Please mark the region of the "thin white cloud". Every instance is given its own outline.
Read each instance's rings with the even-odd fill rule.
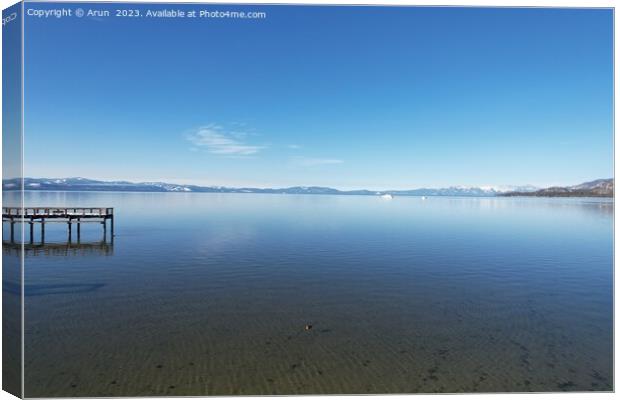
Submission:
[[[296,150],[301,148],[301,146],[296,144],[290,144],[286,147],[290,148],[288,149],[292,149]]]
[[[320,166],[325,165],[330,165],[341,164],[345,161],[338,159],[319,158],[305,157],[293,157],[292,160],[293,163],[299,166],[308,167]]]
[[[253,145],[245,143],[242,139],[246,136],[243,132],[227,132],[221,126],[215,125],[210,125],[200,128],[186,137],[196,148],[205,148],[208,152],[213,154],[237,156],[253,155],[265,148],[265,146]]]

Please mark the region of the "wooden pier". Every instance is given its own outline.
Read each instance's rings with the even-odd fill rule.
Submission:
[[[16,223],[29,224],[29,242],[32,244],[34,240],[34,224],[40,224],[41,239],[41,243],[45,243],[45,225],[48,223],[66,223],[68,228],[68,242],[72,242],[72,226],[76,223],[77,233],[77,241],[80,242],[81,236],[81,224],[86,223],[100,223],[103,227],[103,241],[106,241],[109,220],[110,238],[113,243],[114,236],[114,219],[113,208],[75,207],[29,207],[25,208],[17,207],[3,207],[3,216],[2,221],[10,224],[10,242],[15,243],[15,231],[14,227]]]

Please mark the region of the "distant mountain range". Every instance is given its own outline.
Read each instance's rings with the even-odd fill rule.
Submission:
[[[144,182],[136,183],[125,181],[101,181],[77,177],[56,179],[46,178],[24,178],[24,190],[61,191],[106,191],[129,192],[187,192],[210,193],[255,193],[278,194],[321,194],[344,195],[382,195],[389,194],[393,196],[466,196],[477,197],[512,196],[613,196],[613,179],[604,179],[569,187],[558,187],[543,189],[532,186],[501,186],[495,187],[487,186],[477,187],[455,186],[444,188],[424,188],[405,190],[372,191],[363,189],[357,190],[340,190],[328,187],[308,186],[299,186],[283,188],[236,188],[220,186],[208,186],[186,185],[158,182]],[[19,188],[20,183],[18,179],[3,180],[3,190],[15,190]]]
[[[457,186],[445,188],[424,188],[408,190],[389,190],[385,191],[357,190],[340,190],[328,187],[308,186],[301,186],[282,188],[236,188],[220,186],[208,186],[184,185],[160,182],[144,182],[136,183],[125,181],[101,181],[77,177],[79,178],[24,178],[24,190],[72,191],[109,191],[132,192],[188,192],[211,193],[260,193],[283,194],[326,194],[349,195],[380,195],[389,194],[396,196],[493,196],[512,191],[528,192],[538,190],[538,188],[531,186],[515,187],[511,186],[499,187],[473,187]],[[3,190],[14,190],[19,188],[19,179],[3,180]]]
[[[614,193],[614,179],[599,179],[592,181],[583,183],[578,185],[563,187],[551,187],[534,191],[529,191],[525,192],[521,191],[513,191],[502,194],[504,196],[523,196],[546,197],[613,197]]]

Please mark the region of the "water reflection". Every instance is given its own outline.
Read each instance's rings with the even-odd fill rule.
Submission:
[[[27,243],[23,246],[26,257],[33,256],[85,256],[96,255],[109,256],[113,255],[113,244],[105,241],[87,242],[72,242],[68,241],[63,243],[41,243],[31,244]],[[2,245],[3,249],[3,254],[18,256],[21,251],[21,244],[8,241],[3,241]]]
[[[106,285],[99,283],[89,283],[81,284],[50,284],[28,285],[24,285],[24,296],[37,296],[57,294],[72,294],[90,292],[96,290]],[[10,294],[17,295],[21,294],[21,286],[10,282],[5,281],[3,284],[3,291]]]

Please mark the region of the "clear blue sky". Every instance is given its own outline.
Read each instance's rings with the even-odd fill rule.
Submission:
[[[613,175],[612,10],[526,9],[237,6],[210,5],[209,10],[265,11],[267,19],[220,19],[44,18],[26,17],[26,78],[25,91],[26,177],[80,176],[99,179],[153,180],[210,185],[259,186],[321,185],[342,188],[392,189],[462,185],[572,184]],[[59,8],[59,4],[28,3],[25,8]],[[97,9],[115,10],[117,4],[96,5]],[[161,5],[135,6],[140,10],[165,8]],[[178,9],[201,9],[195,5],[174,5]]]

